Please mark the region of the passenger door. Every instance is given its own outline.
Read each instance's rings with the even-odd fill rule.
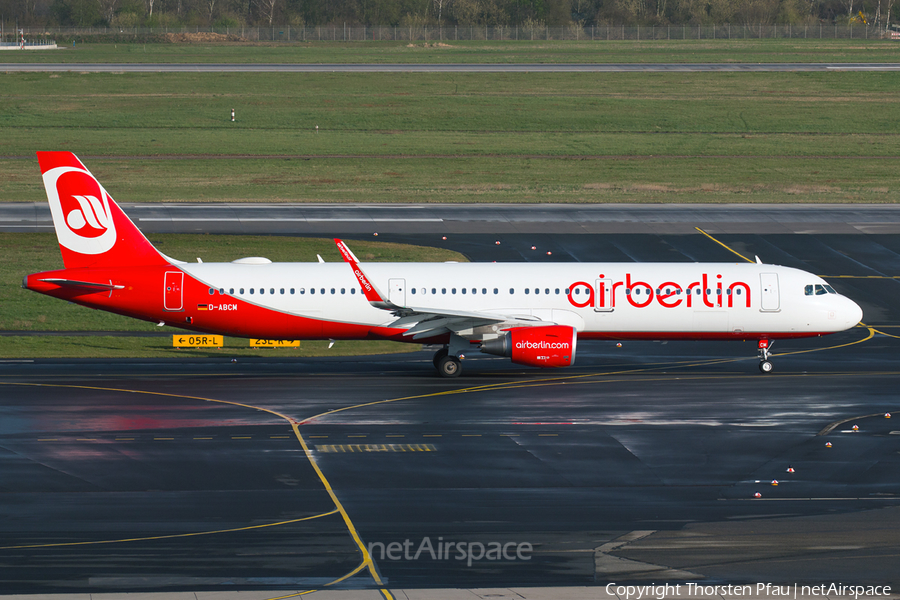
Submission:
[[[776,312],[780,310],[780,304],[779,283],[777,273],[760,273],[761,291],[761,306],[760,310],[764,312]]]

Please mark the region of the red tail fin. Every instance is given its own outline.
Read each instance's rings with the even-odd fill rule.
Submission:
[[[153,265],[170,264],[151,244],[74,154],[67,152],[37,152],[55,228],[66,268]]]

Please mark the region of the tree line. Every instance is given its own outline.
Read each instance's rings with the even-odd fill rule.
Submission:
[[[36,26],[179,27],[232,27],[279,24],[296,27],[339,26],[390,26],[443,27],[466,26],[511,27],[550,27],[620,25],[673,25],[748,24],[757,25],[864,22],[886,28],[894,0],[0,0],[0,20],[9,35],[12,25]]]

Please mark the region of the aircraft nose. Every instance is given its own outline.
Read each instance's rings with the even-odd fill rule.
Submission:
[[[847,314],[847,319],[850,326],[854,326],[862,321],[863,317],[863,312],[861,308],[857,303],[853,301],[848,299],[849,306],[846,312]]]

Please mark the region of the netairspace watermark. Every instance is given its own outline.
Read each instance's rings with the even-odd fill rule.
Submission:
[[[824,583],[816,585],[804,585],[800,584],[782,585],[767,583],[760,583],[749,585],[707,585],[695,583],[674,584],[626,585],[611,583],[604,588],[607,594],[616,596],[621,600],[664,600],[668,598],[676,598],[682,595],[693,597],[766,597],[790,599],[817,597],[842,597],[855,599],[880,597],[891,595],[891,586],[846,585],[842,583]]]
[[[479,561],[530,561],[533,545],[527,542],[455,542],[445,541],[440,536],[434,544],[430,537],[425,536],[417,546],[412,540],[407,539],[403,542],[393,542],[386,544],[379,542],[372,542],[367,545],[367,550],[374,560],[379,561],[389,560],[394,561],[404,560],[411,561],[426,559],[434,561],[465,561],[468,567]]]

